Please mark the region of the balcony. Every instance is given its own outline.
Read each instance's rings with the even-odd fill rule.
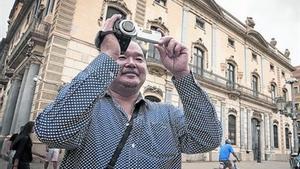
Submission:
[[[237,83],[231,82],[227,79],[223,77],[209,71],[205,70],[199,68],[194,65],[190,65],[190,67],[196,78],[197,79],[201,81],[199,82],[204,84],[202,85],[205,85],[214,89],[214,88],[218,87],[219,90],[222,90],[228,94],[230,98],[234,99],[234,100],[238,97],[242,98],[246,100],[251,101],[264,106],[269,106],[269,108],[276,109],[276,105],[271,97],[259,92],[245,86],[243,86]]]

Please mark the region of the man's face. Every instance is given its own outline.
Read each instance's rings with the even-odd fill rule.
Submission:
[[[114,80],[113,85],[121,85],[124,87],[133,88],[137,88],[139,89],[145,81],[146,77],[147,66],[146,65],[146,61],[143,54],[142,50],[139,45],[135,42],[131,42],[129,45],[127,50],[124,55],[120,55],[118,59],[116,61],[121,67],[121,69],[116,79]]]

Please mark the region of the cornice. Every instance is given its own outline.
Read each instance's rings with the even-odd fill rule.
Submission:
[[[209,14],[217,21],[221,24],[228,28],[239,35],[240,37],[244,39],[245,43],[247,43],[247,42],[261,50],[263,52],[269,55],[269,57],[270,57],[275,60],[280,64],[284,66],[290,70],[290,71],[294,71],[295,69],[290,63],[286,61],[279,55],[275,53],[270,49],[269,44],[260,33],[252,29],[248,29],[247,31],[247,26],[224,9],[217,4],[214,0],[190,0],[189,2],[197,8],[203,9],[205,11]],[[226,17],[224,13],[225,13],[230,17],[237,22],[235,23],[227,18]],[[256,39],[255,38],[254,36],[249,36],[249,32],[252,33],[256,33],[258,37]],[[256,40],[257,39],[260,43],[256,43],[258,42]],[[280,50],[279,53],[281,53]]]
[[[11,39],[21,24],[21,22],[24,20],[22,19],[27,17],[26,16],[25,14],[27,13],[31,6],[34,1],[35,0],[27,0],[23,2],[23,5],[20,12],[14,22],[12,24],[14,25],[10,26],[10,27],[7,33],[7,38],[6,36],[7,42],[9,42],[11,41]]]

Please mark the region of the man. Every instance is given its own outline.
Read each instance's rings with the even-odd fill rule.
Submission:
[[[46,147],[46,159],[44,165],[44,169],[47,169],[49,165],[49,164],[51,161],[53,165],[53,169],[58,169],[58,163],[59,155],[61,151],[61,149],[55,148],[49,148],[47,145]]]
[[[142,50],[136,42],[131,42],[124,55],[120,55],[120,46],[114,34],[107,34],[100,46],[101,54],[73,79],[71,83],[62,89],[55,100],[36,118],[36,133],[41,141],[53,147],[60,147],[66,149],[66,153],[60,168],[74,169],[87,168],[118,168],[122,169],[129,168],[152,169],[157,168],[172,169],[181,168],[181,153],[200,153],[212,150],[220,144],[221,136],[221,125],[217,118],[215,110],[207,95],[195,82],[188,67],[189,54],[186,47],[170,37],[163,37],[156,46],[159,51],[162,63],[173,75],[173,82],[183,103],[184,113],[171,105],[156,103],[143,99],[139,91],[146,78],[147,68],[145,58]],[[114,15],[105,22],[103,31],[111,31],[115,21],[122,16]],[[132,129],[129,135],[127,131],[130,125]]]
[[[229,169],[233,169],[233,166],[230,160],[230,154],[231,154],[235,157],[238,162],[239,160],[231,144],[231,140],[230,139],[226,139],[225,142],[226,143],[222,146],[221,147],[219,153],[219,161],[224,163],[225,167],[224,169],[226,169],[228,167]]]

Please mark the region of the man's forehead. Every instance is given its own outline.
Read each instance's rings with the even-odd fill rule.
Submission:
[[[144,55],[143,51],[141,47],[137,42],[131,41],[125,53],[126,54],[135,54],[139,55],[144,56]]]

